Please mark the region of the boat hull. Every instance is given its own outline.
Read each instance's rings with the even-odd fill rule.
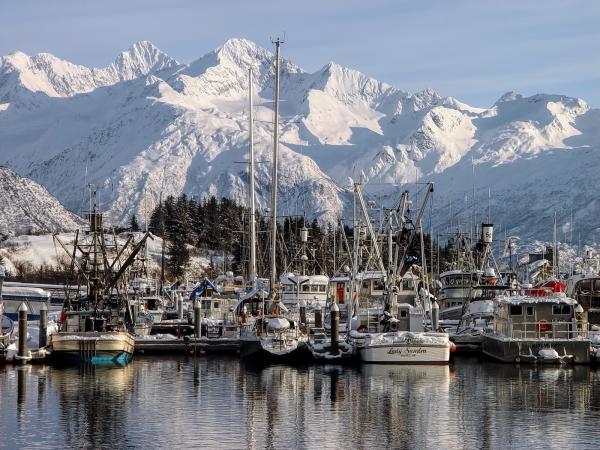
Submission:
[[[134,338],[130,333],[124,332],[60,332],[52,335],[50,344],[51,350],[51,362],[58,364],[71,364],[114,365],[123,366],[128,364],[131,360],[134,352],[135,344]]]
[[[260,364],[302,364],[310,361],[312,356],[305,342],[299,342],[297,346],[281,351],[274,351],[267,349],[261,339],[242,339],[240,341],[240,357],[245,360]]]
[[[590,340],[584,340],[541,339],[519,340],[512,340],[501,337],[485,335],[482,345],[482,352],[487,356],[504,363],[561,363],[588,364],[590,361]],[[539,351],[543,349],[554,349],[562,357],[567,354],[570,357],[559,360],[548,361],[540,357]]]
[[[359,350],[361,360],[366,363],[385,364],[412,364],[419,365],[424,364],[443,365],[449,363],[450,355],[450,345],[388,344],[383,345],[367,345]]]

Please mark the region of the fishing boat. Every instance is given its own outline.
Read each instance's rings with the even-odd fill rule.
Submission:
[[[399,206],[397,219],[392,218],[392,210],[388,210],[387,227],[387,268],[383,261],[376,235],[370,223],[367,208],[359,185],[355,183],[355,190],[380,269],[385,275],[383,279],[383,306],[376,321],[372,321],[372,314],[368,309],[362,315],[360,310],[349,334],[358,349],[361,361],[366,363],[389,364],[448,364],[453,346],[446,333],[436,331],[438,323],[438,306],[429,290],[425,276],[426,272],[423,240],[422,217],[425,207],[433,189],[432,183],[428,183],[426,192],[414,222],[407,219],[408,199],[408,192],[404,192]],[[418,234],[420,238],[422,268],[417,266],[407,253],[412,242]],[[410,270],[419,279],[407,278],[408,283],[404,286],[403,279]],[[394,234],[393,223],[401,224]],[[393,245],[396,240],[395,252]]]
[[[89,228],[80,241],[78,231],[71,250],[54,234],[54,239],[70,258],[71,267],[77,276],[77,283],[86,287],[76,291],[85,293],[72,298],[67,297],[62,311],[59,331],[50,336],[49,348],[51,361],[57,364],[106,364],[125,365],[130,362],[134,352],[135,342],[133,332],[135,321],[132,305],[127,296],[128,286],[123,282],[124,276],[145,243],[148,233],[143,236],[137,244],[133,245],[131,236],[122,247],[108,245],[104,235],[102,216],[94,204],[89,213]]]
[[[327,302],[327,292],[329,281],[328,277],[324,275],[296,275],[293,273],[288,273],[280,277],[281,293],[281,298],[284,305],[289,309],[297,309],[302,301],[311,309],[324,306]]]
[[[594,257],[592,251],[588,249],[582,265],[583,265],[581,272],[573,275],[567,280],[566,293],[573,298],[582,306],[588,322],[593,329],[600,328],[600,260],[596,257]]]
[[[573,299],[566,296],[564,292],[542,292],[530,291],[519,294],[498,296],[495,300],[496,310],[492,328],[484,330],[482,349],[484,354],[500,362],[513,363],[563,363],[586,364],[590,362],[590,341],[588,335],[588,323],[584,320],[582,307]]]
[[[201,282],[197,283],[190,295],[190,300],[193,304],[193,310],[194,336],[185,336],[185,343],[187,351],[191,353],[204,352],[237,352],[239,348],[239,338],[240,326],[236,319],[235,306],[230,307],[230,300],[227,296],[223,298],[213,295],[218,292],[217,286],[206,278]]]

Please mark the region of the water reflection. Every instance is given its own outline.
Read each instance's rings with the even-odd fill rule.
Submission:
[[[63,447],[158,448],[162,447],[257,448],[486,448],[523,447],[549,442],[556,446],[584,448],[598,436],[597,425],[600,415],[600,386],[597,370],[586,367],[542,367],[482,364],[476,360],[458,359],[453,366],[390,366],[368,365],[357,368],[314,366],[295,368],[280,366],[261,368],[246,366],[235,358],[209,357],[203,358],[168,357],[160,359],[138,358],[126,368],[96,368],[56,369],[41,367],[0,368],[0,436],[12,436],[10,447]]]

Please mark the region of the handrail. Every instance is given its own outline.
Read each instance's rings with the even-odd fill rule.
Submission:
[[[545,320],[529,322],[519,322],[515,323],[508,319],[495,319],[493,327],[495,332],[506,336],[512,339],[563,339],[586,338],[589,330],[589,323],[587,322],[574,320],[570,321],[545,321]]]

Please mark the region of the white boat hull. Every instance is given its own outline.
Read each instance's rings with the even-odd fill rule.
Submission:
[[[451,345],[446,334],[440,333],[388,333],[366,340],[365,344],[360,348],[359,353],[362,361],[366,363],[389,364],[448,364],[450,357],[450,349]]]

